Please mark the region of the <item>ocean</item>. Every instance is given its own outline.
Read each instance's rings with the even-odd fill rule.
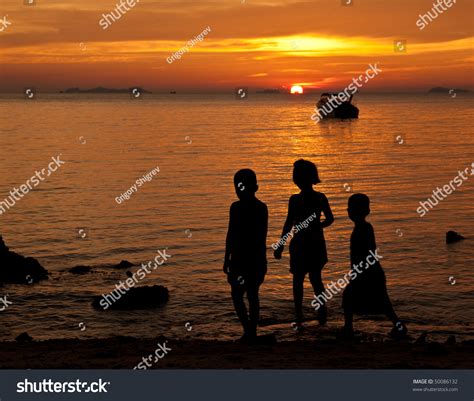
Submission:
[[[279,239],[290,195],[299,192],[292,182],[292,163],[301,157],[316,162],[322,182],[315,188],[327,195],[336,220],[325,232],[329,261],[322,273],[325,284],[342,277],[349,268],[349,241],[352,225],[346,214],[348,196],[360,191],[372,198],[369,221],[373,224],[393,306],[415,336],[427,330],[432,338],[444,339],[453,333],[460,339],[474,339],[474,176],[469,175],[459,188],[422,217],[416,212],[420,202],[428,199],[436,188],[445,185],[474,162],[473,95],[424,94],[356,95],[356,103],[360,110],[360,120],[312,122],[311,117],[317,96],[303,96],[250,94],[245,101],[230,95],[145,94],[138,99],[126,95],[40,94],[36,100],[5,94],[0,95],[0,201],[60,154],[65,164],[0,216],[0,233],[10,249],[23,255],[37,258],[50,273],[50,279],[34,285],[4,285],[0,291],[12,304],[0,314],[0,340],[11,340],[25,330],[36,339],[65,338],[100,338],[117,335],[151,337],[161,334],[177,338],[230,339],[241,335],[222,268],[229,207],[236,198],[232,175],[240,168],[254,168],[259,180],[258,197],[269,207],[268,274],[261,288],[262,319],[268,324],[261,332],[276,331],[281,339],[297,339],[291,327],[294,316],[287,248],[281,261],[274,261],[270,245]],[[172,257],[143,281],[141,285],[164,284],[170,291],[169,304],[156,310],[99,312],[91,308],[91,297],[110,292],[119,281],[126,279],[125,271],[104,266],[125,259],[139,265],[155,258],[157,250],[166,248]],[[389,332],[390,322],[379,317],[357,319],[354,328],[380,335]],[[340,294],[329,301],[329,326],[336,328],[343,324]],[[116,200],[146,174],[158,166],[160,171],[119,204]],[[446,246],[444,233],[453,229],[468,238],[464,241]],[[305,287],[305,317],[312,317],[312,292],[308,281]],[[73,275],[67,270],[76,265],[94,266],[91,274]]]

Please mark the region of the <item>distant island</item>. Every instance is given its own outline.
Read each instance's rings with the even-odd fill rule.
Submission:
[[[447,88],[441,87],[433,87],[435,88],[431,88],[428,93],[450,93],[454,92],[459,93],[467,93],[471,91],[464,89]]]
[[[256,93],[261,94],[277,94],[282,92],[278,89],[265,89],[261,91],[257,91]]]
[[[89,89],[81,89],[77,87],[69,88],[63,91],[60,91],[60,93],[75,94],[79,93],[106,94],[114,94],[129,93],[133,93],[134,89],[143,94],[151,94],[152,92],[146,90],[140,87],[136,87],[124,89],[115,89],[100,87]]]

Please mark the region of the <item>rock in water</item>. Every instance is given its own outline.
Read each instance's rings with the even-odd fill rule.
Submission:
[[[460,241],[465,239],[466,238],[454,231],[448,231],[446,234],[446,243],[448,244]]]
[[[86,274],[91,272],[92,268],[93,267],[88,266],[84,266],[80,265],[81,266],[76,266],[70,269],[69,272],[73,274]]]
[[[450,335],[447,339],[445,343],[445,344],[449,345],[453,345],[456,344],[456,337],[454,335]]]
[[[128,268],[134,266],[134,264],[128,261],[124,260],[122,260],[119,264],[114,266],[115,268],[122,269]]]
[[[5,244],[0,235],[0,283],[19,284],[29,284],[41,281],[42,280],[48,279],[48,273],[46,269],[44,269],[36,259],[22,256],[14,252],[9,251],[9,249]]]
[[[26,332],[24,332],[17,336],[15,340],[18,342],[23,342],[21,343],[29,342],[33,341],[33,338]]]
[[[169,292],[167,288],[159,285],[154,286],[134,287],[130,289],[123,295],[116,289],[106,295],[95,297],[92,303],[93,307],[98,310],[124,310],[147,309],[156,308],[168,302],[169,298]]]
[[[419,345],[420,344],[425,344],[428,336],[428,334],[427,332],[423,332],[415,342],[415,344]]]

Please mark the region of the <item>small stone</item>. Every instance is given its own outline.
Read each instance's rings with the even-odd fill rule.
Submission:
[[[446,234],[446,243],[448,244],[458,242],[465,239],[466,238],[454,231],[448,231]]]
[[[70,269],[69,272],[73,274],[86,274],[91,272],[92,268],[93,267],[88,266],[84,266],[80,265],[82,266],[76,266]]]
[[[429,333],[425,332],[421,334],[415,342],[415,344],[425,344],[426,342],[427,336],[428,338],[428,334]]]
[[[134,264],[126,260],[122,260],[119,264],[115,266],[115,268],[122,269],[128,268],[134,266]]]
[[[445,343],[445,344],[449,345],[453,345],[456,344],[456,337],[454,335],[450,335],[447,339]]]
[[[33,341],[33,338],[26,332],[24,332],[17,336],[15,340],[18,342],[22,343],[31,342]]]

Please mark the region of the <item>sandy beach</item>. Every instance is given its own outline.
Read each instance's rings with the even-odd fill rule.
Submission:
[[[150,367],[152,369],[337,369],[472,369],[474,365],[474,341],[467,341],[449,345],[436,342],[416,344],[412,341],[372,340],[339,342],[333,339],[290,341],[278,342],[272,345],[248,345],[232,341],[174,340],[163,337],[141,339],[129,337],[112,337],[112,338],[92,340],[59,340],[35,341],[27,343],[5,342],[0,343],[0,369],[131,369],[157,348],[157,344],[167,342],[167,346],[172,349],[166,356]]]

